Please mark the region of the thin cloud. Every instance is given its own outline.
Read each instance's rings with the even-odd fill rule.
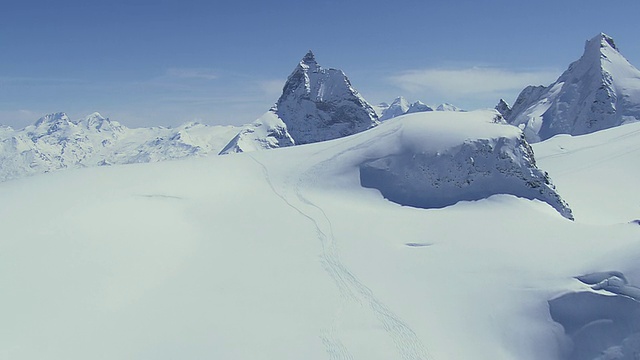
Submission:
[[[173,78],[184,79],[215,80],[219,78],[218,74],[214,70],[202,68],[171,68],[166,70],[166,76]]]
[[[285,81],[281,79],[276,80],[268,80],[260,81],[258,84],[259,87],[263,92],[264,97],[269,98],[273,98],[274,103],[282,92]]]
[[[422,93],[426,92],[452,98],[470,98],[474,97],[485,98],[490,95],[520,90],[529,85],[546,85],[554,81],[560,73],[552,70],[522,71],[485,67],[473,67],[460,69],[432,69],[412,70],[390,77],[389,81],[403,90],[410,93]]]
[[[0,126],[10,126],[15,129],[21,129],[36,122],[40,118],[46,114],[40,111],[34,110],[18,109],[20,110],[4,110],[0,111]]]

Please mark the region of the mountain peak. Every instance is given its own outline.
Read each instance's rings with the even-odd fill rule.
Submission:
[[[400,97],[395,98],[392,103],[391,105],[397,104],[399,105],[404,104],[408,104],[407,100],[402,96],[398,96]]]
[[[585,49],[589,48],[591,46],[599,48],[603,48],[609,46],[614,49],[618,51],[618,49],[614,42],[613,38],[604,33],[600,33],[591,39],[586,42]]]
[[[94,130],[100,132],[104,131],[119,132],[123,132],[123,126],[116,121],[112,121],[108,118],[103,117],[100,113],[94,112],[83,119],[78,123],[89,129]]]
[[[608,54],[615,53],[619,53],[619,50],[615,44],[613,38],[603,33],[600,33],[591,39],[586,41],[584,53],[583,58],[592,59],[597,59],[606,58]]]
[[[411,104],[406,112],[408,115],[409,113],[424,112],[433,111],[433,108],[420,101],[417,101]]]
[[[282,94],[274,106],[256,122],[246,126],[220,153],[239,152],[312,143],[334,139],[358,133],[378,125],[378,116],[373,108],[352,86],[349,80],[341,70],[331,68],[325,69],[316,62],[313,52],[309,51],[302,59],[288,78],[283,88]]]
[[[581,135],[621,125],[626,123],[640,121],[640,71],[630,64],[619,51],[613,39],[604,33],[600,33],[586,42],[584,53],[581,58],[570,64],[567,70],[552,84],[547,87],[528,87],[523,90],[514,104],[511,113],[505,116],[511,124],[522,127],[529,141],[537,141],[544,140],[558,134]]]
[[[318,65],[314,54],[310,49],[303,58],[302,57],[301,64],[302,64],[310,66],[316,66]]]
[[[58,112],[58,113],[47,114],[36,121],[35,126],[39,126],[43,124],[53,124],[59,121],[68,122],[69,122],[69,119],[66,113],[62,112]]]

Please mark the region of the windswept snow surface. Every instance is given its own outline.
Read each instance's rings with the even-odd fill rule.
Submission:
[[[0,359],[162,359],[185,358],[243,359],[498,359],[553,360],[568,359],[571,353],[571,334],[552,318],[548,301],[573,292],[602,292],[575,278],[580,275],[621,272],[630,286],[640,284],[638,225],[628,221],[639,218],[637,208],[624,207],[593,224],[587,214],[598,213],[584,197],[604,193],[613,203],[638,202],[635,186],[594,176],[605,168],[619,176],[638,177],[633,151],[640,142],[634,124],[614,129],[629,129],[629,152],[622,155],[595,134],[590,138],[566,138],[560,147],[599,148],[602,157],[591,158],[588,151],[565,151],[550,142],[537,144],[535,150],[548,155],[539,165],[549,172],[576,211],[576,221],[569,221],[545,202],[508,195],[494,195],[478,201],[465,201],[440,209],[424,209],[399,205],[384,199],[378,190],[361,187],[359,166],[407,146],[416,150],[449,149],[461,140],[483,138],[482,134],[432,134],[428,118],[423,128],[413,116],[435,116],[428,113],[402,117],[365,132],[328,142],[257,152],[176,161],[71,170],[0,183],[0,285],[3,305],[0,310]],[[494,113],[475,113],[489,137],[513,134],[502,124],[485,124]],[[585,177],[559,172],[560,157],[565,164],[581,164]],[[569,190],[582,181],[589,185],[588,194]],[[468,123],[462,119],[461,132]]]

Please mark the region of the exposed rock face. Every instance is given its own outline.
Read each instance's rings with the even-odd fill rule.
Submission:
[[[434,111],[431,107],[425,104],[420,101],[417,101],[410,105],[410,106],[406,113],[407,114],[419,112],[423,112]]]
[[[503,99],[500,99],[500,100],[497,106],[496,104],[495,110],[496,110],[506,119],[510,118],[510,117],[512,110],[508,103]]]
[[[511,124],[521,127],[530,142],[545,140],[557,134],[581,135],[631,122],[640,120],[640,72],[621,55],[612,38],[604,34],[600,34],[586,42],[584,54],[561,75],[556,82],[548,86],[529,86],[523,90],[509,112],[503,114]]]
[[[511,126],[494,121],[500,115],[492,111],[448,114],[424,113],[407,115],[398,120],[403,133],[397,145],[387,144],[388,150],[381,149],[360,165],[360,181],[363,186],[378,189],[384,197],[399,204],[422,208],[442,208],[460,201],[480,200],[496,194],[509,194],[529,199],[536,199],[548,203],[567,219],[574,219],[571,210],[557,192],[548,175],[536,166],[533,151],[521,132]],[[423,139],[431,139],[431,144]],[[473,133],[477,138],[469,137]]]
[[[244,127],[240,132],[224,149],[221,154],[249,151],[304,144],[330,140],[358,133],[378,125],[378,116],[373,108],[352,86],[349,80],[341,70],[321,67],[316,61],[313,53],[309,51],[296,67],[284,85],[283,92],[275,105],[257,121]]]
[[[304,57],[289,77],[283,89],[283,93],[275,105],[270,111],[274,112],[286,125],[289,133],[297,145],[329,140],[354,134],[368,129],[375,126],[379,123],[378,118],[372,106],[364,100],[352,86],[349,80],[341,70],[321,67],[316,61],[313,54],[310,50]]]

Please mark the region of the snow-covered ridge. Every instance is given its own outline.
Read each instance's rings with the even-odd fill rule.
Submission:
[[[423,112],[401,116],[385,122],[378,127],[362,134],[357,141],[368,146],[357,146],[355,150],[346,151],[342,156],[352,158],[351,162],[359,169],[360,184],[365,187],[378,189],[384,197],[399,204],[422,208],[441,208],[463,201],[481,200],[497,194],[509,194],[528,199],[536,199],[547,203],[568,219],[573,219],[571,209],[556,191],[548,175],[536,165],[533,152],[519,129],[502,122],[502,117],[495,111],[482,110],[469,112]]]
[[[204,155],[218,152],[238,128],[230,126],[211,126],[195,123],[187,123],[175,128],[165,128],[161,127],[130,129],[115,121],[102,117],[98,112],[73,122],[65,113],[56,113],[44,116],[31,125],[19,130],[4,127],[0,132],[0,182],[25,176],[54,171],[59,169],[159,161]]]
[[[334,139],[358,133],[378,125],[378,116],[373,108],[353,87],[343,71],[331,68],[325,69],[318,64],[313,53],[309,51],[302,59],[288,78],[283,88],[282,94],[275,105],[257,121],[244,127],[232,141],[224,147],[222,154],[260,149],[265,149],[318,142]],[[266,118],[271,125],[262,126]],[[275,130],[276,136],[269,135]]]
[[[274,113],[270,111],[264,114],[250,125],[245,126],[219,153],[221,155],[232,153],[237,153],[268,149],[291,146],[296,144],[288,132],[286,124]]]
[[[499,109],[511,124],[522,127],[530,143],[547,139],[557,134],[581,135],[640,120],[640,71],[628,62],[620,53],[612,38],[602,33],[586,42],[582,57],[570,65],[568,69],[550,86],[529,86],[521,92],[511,109],[503,100],[499,105]]]

